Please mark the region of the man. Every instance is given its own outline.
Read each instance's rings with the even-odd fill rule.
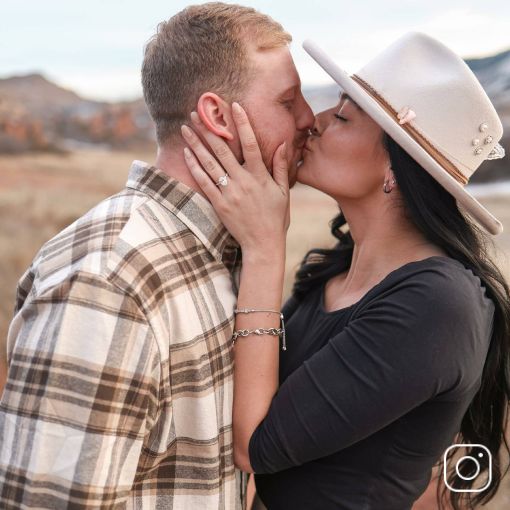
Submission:
[[[238,100],[251,116],[268,168],[275,150],[284,140],[293,149],[290,174],[293,182],[305,137],[315,120],[300,91],[299,78],[287,47],[292,38],[274,20],[247,7],[217,3],[189,7],[160,25],[146,49],[142,72],[144,97],[156,125],[158,146],[155,168],[135,160],[124,190],[101,203],[44,245],[19,283],[15,315],[8,333],[9,372],[0,408],[0,509],[28,508],[235,509],[245,506],[245,479],[233,464],[232,435],[233,361],[231,342],[239,265],[238,245],[228,233],[184,165],[180,128],[195,108],[210,130],[224,137],[241,159],[240,144],[231,115],[231,103]]]

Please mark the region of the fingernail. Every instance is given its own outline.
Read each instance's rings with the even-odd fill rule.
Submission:
[[[192,132],[190,128],[188,126],[184,125],[181,126],[181,131],[183,135],[184,136],[188,138],[192,136]]]
[[[282,154],[285,159],[287,156],[287,145],[285,141],[282,145]]]
[[[198,114],[196,111],[192,111],[190,115],[191,120],[197,125],[199,125],[202,123]]]
[[[233,102],[232,105],[233,110],[237,113],[241,113],[243,111],[242,108],[239,103],[235,102]]]
[[[191,157],[191,152],[186,146],[184,149],[184,155],[186,159],[190,159]]]

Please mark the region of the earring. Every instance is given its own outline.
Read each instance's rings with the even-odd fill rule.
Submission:
[[[388,168],[390,171],[392,176],[393,174],[393,168],[390,163]],[[391,184],[393,184],[393,186],[396,182],[395,178],[393,177],[391,180]]]
[[[384,193],[388,194],[391,193],[392,189],[392,188],[387,189],[387,187],[386,187],[388,183],[388,181],[385,181],[383,187],[383,189]]]

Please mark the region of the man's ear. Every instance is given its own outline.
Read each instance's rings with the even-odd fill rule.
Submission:
[[[206,92],[200,96],[197,105],[197,112],[202,122],[206,127],[210,131],[226,140],[230,141],[234,140],[235,127],[232,116],[230,105],[217,95],[211,92]]]

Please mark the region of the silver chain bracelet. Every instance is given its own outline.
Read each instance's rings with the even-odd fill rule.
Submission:
[[[265,329],[261,328],[257,328],[256,330],[239,330],[235,332],[232,338],[232,344],[240,336],[245,337],[251,334],[261,335],[268,334],[276,336],[282,335],[282,350],[286,351],[286,337],[284,317],[283,313],[279,311],[263,309],[237,309],[237,307],[234,311],[235,314],[264,313],[269,313],[278,314],[280,317],[282,327],[278,329],[274,328]],[[279,333],[274,333],[275,330]]]
[[[242,337],[246,337],[252,334],[261,336],[263,335],[280,336],[283,332],[282,328],[258,328],[253,330],[245,329],[238,330],[233,333],[232,340],[233,344],[237,338]]]

